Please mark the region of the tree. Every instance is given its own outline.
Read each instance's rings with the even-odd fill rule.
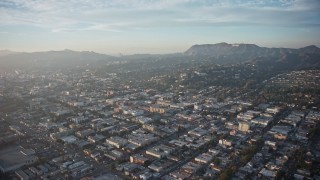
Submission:
[[[220,174],[219,179],[220,180],[227,180],[231,179],[233,172],[231,168],[229,168],[227,169]]]
[[[61,143],[59,144],[64,144],[64,141],[60,139],[59,139],[55,142]]]
[[[241,156],[240,160],[242,161],[240,162],[244,164],[247,163],[249,160],[250,162],[251,156],[248,154]]]
[[[307,136],[308,136],[309,139],[312,139],[314,136],[315,135],[320,132],[320,128],[319,127],[315,127],[315,128],[310,129]]]
[[[285,176],[285,172],[282,170],[278,171],[278,172],[275,179],[278,180],[282,180]]]
[[[220,159],[215,157],[213,161],[213,162],[215,165],[219,165],[221,161],[220,160]]]

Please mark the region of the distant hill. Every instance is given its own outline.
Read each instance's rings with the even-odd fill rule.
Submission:
[[[320,48],[318,48],[318,47],[314,45],[309,45],[311,46],[307,46],[299,49],[297,50],[301,53],[316,54],[320,54]]]
[[[0,56],[4,56],[12,54],[17,54],[18,52],[11,51],[9,50],[0,50]]]
[[[135,69],[147,68],[174,68],[174,66],[181,64],[197,64],[201,61],[208,61],[211,63],[225,64],[251,62],[256,64],[263,68],[268,66],[277,67],[283,67],[287,69],[316,68],[320,68],[320,48],[313,45],[304,47],[299,49],[285,48],[272,48],[260,47],[254,44],[237,44],[220,43],[216,44],[212,44],[194,45],[183,53],[167,54],[140,54],[117,57],[86,51],[74,51],[70,50],[24,53],[13,52],[8,50],[0,50],[0,69],[6,69],[27,68],[31,69],[42,68],[70,68],[82,66],[101,66],[104,64],[112,63],[117,61],[132,62],[136,64]]]
[[[0,66],[6,68],[41,68],[46,67],[50,68],[55,67],[59,68],[62,67],[69,67],[82,66],[88,64],[92,64],[102,62],[107,62],[112,61],[117,58],[112,56],[86,51],[81,51],[63,50],[61,51],[35,52],[29,53],[13,53],[1,56],[0,57]]]
[[[262,62],[266,63],[267,62],[269,63],[280,62],[285,65],[292,67],[303,68],[303,67],[320,66],[320,48],[313,45],[298,49],[284,48],[272,48],[260,47],[254,44],[237,44],[220,43],[216,44],[212,44],[194,45],[187,50],[184,54],[196,58],[207,59],[211,59],[219,63],[239,63],[248,61],[260,63]]]
[[[286,53],[293,53],[297,52],[297,49],[283,48],[272,48],[260,47],[254,44],[235,44],[220,43],[216,44],[210,44],[198,45],[194,45],[188,49],[185,53],[186,55],[197,56],[217,57],[226,56],[244,56],[242,57],[238,57],[241,58],[245,58],[245,59],[258,57],[271,56],[277,56]]]

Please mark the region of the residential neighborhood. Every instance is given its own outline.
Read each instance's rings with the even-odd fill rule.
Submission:
[[[116,73],[106,73],[100,74],[87,70],[71,72],[74,74],[52,73],[48,72],[44,74],[16,72],[1,75],[0,100],[8,102],[1,112],[1,130],[0,167],[4,176],[14,179],[162,179],[166,180],[177,179],[280,179],[285,177],[292,179],[320,179],[320,157],[320,107],[295,104],[291,102],[273,101],[246,100],[246,94],[230,94],[227,87],[211,86],[205,89],[181,91],[177,81],[173,90],[161,91],[151,88],[139,87],[139,81],[135,85],[123,83]],[[303,72],[274,77],[262,83],[268,88],[278,86],[289,86],[286,78],[307,73],[315,73],[319,75],[319,71]],[[314,78],[305,81],[301,80],[305,87],[314,88],[319,79]],[[225,99],[216,98],[224,93]],[[252,93],[256,90],[248,90],[247,93]],[[159,78],[155,76],[151,80]]]

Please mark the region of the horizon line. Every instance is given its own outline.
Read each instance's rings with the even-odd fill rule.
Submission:
[[[12,54],[19,53],[32,53],[51,52],[72,51],[75,52],[89,52],[106,55],[119,56],[141,55],[159,55],[178,54],[183,53],[189,49],[194,46],[209,45],[225,44],[232,45],[255,45],[262,48],[278,48],[295,49],[299,49],[311,46],[316,46],[314,47],[320,48],[316,45],[312,44],[300,47],[299,48],[287,47],[279,46],[281,47],[267,46],[261,46],[254,43],[234,43],[221,42],[217,43],[213,43],[195,44],[191,45],[189,48],[183,51],[179,52],[177,50],[177,52],[157,53],[138,53],[140,52],[134,53],[121,53],[123,52],[115,53],[108,53],[96,51],[88,50],[79,50],[66,48],[62,49],[56,49],[33,51],[18,51],[10,49],[4,48],[5,49],[0,49],[0,51],[8,51],[12,53]]]

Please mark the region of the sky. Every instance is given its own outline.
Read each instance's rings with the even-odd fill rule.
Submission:
[[[147,53],[157,54],[183,52],[195,44],[211,44],[223,42],[232,43],[251,43],[266,47],[281,47],[300,48],[311,44],[320,47],[320,0],[0,0],[0,49],[5,49],[28,52],[69,49],[81,51],[93,51],[108,54],[124,54]]]

